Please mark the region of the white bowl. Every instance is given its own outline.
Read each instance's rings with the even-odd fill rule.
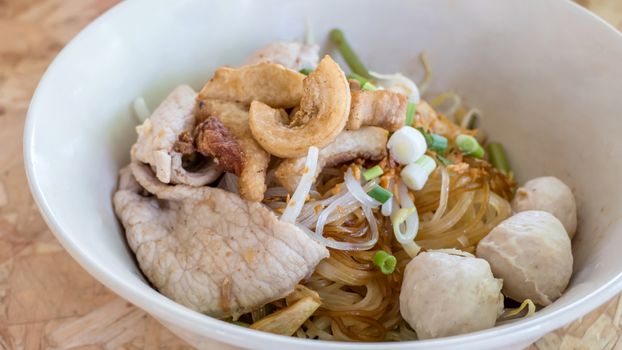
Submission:
[[[451,349],[459,346],[465,349],[518,348],[579,317],[615,295],[622,289],[622,220],[622,188],[619,177],[622,172],[622,119],[619,115],[622,110],[622,38],[617,31],[583,9],[565,0],[415,0],[371,1],[349,0],[188,1],[145,0],[122,2],[85,29],[57,57],[41,81],[29,109],[24,146],[27,173],[35,199],[54,234],[74,258],[97,279],[124,298],[153,315],[190,343],[202,349],[220,342],[248,348],[345,349]],[[488,135],[505,143],[519,180],[547,174],[558,176],[572,186],[580,204],[580,228],[574,241],[575,271],[570,285],[563,297],[529,319],[471,334],[427,341],[378,344],[357,344],[302,340],[249,330],[202,315],[171,301],[150,287],[138,270],[110,204],[119,168],[128,162],[130,145],[135,141],[134,121],[129,105],[134,98],[143,94],[152,109],[177,84],[187,82],[199,88],[220,64],[240,64],[248,53],[268,42],[301,37],[307,19],[316,38],[323,43],[330,28],[341,27],[369,67],[381,72],[401,71],[411,75],[420,71],[416,54],[426,50],[433,68],[433,91],[451,89],[460,93],[468,103],[483,110]]]

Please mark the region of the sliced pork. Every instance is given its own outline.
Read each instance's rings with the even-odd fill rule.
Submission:
[[[113,197],[115,210],[125,229],[130,248],[135,252],[140,268],[156,289],[173,300],[197,311],[216,317],[236,316],[253,310],[271,301],[284,297],[293,291],[298,282],[313,272],[317,264],[328,255],[328,250],[310,238],[295,225],[279,221],[272,212],[261,204],[243,200],[236,194],[212,187],[193,187],[185,185],[170,186],[159,181],[147,165],[134,163],[120,171],[120,187]],[[144,189],[153,195],[144,196]]]

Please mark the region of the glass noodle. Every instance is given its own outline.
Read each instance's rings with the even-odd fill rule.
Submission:
[[[315,192],[303,206],[297,223],[317,239],[316,226],[321,226],[322,242],[332,242],[337,249],[330,248],[330,256],[318,265],[313,275],[302,284],[320,294],[322,305],[294,335],[299,337],[332,340],[363,341],[398,340],[415,339],[415,334],[403,320],[399,312],[399,296],[404,269],[411,258],[396,239],[391,226],[390,218],[382,215],[380,206],[365,207],[348,191],[345,181],[351,165],[347,164],[337,168],[327,168],[318,177],[310,190]],[[486,162],[474,162],[468,170],[462,173],[440,165],[431,175],[425,186],[419,191],[407,191],[408,200],[413,200],[418,212],[419,227],[415,242],[425,250],[432,249],[454,248],[473,253],[476,245],[494,226],[511,215],[510,203],[504,197],[510,189],[500,189],[499,174],[491,170]],[[394,273],[384,276],[373,263],[373,255],[378,250],[383,250],[397,257],[397,266]],[[286,207],[287,196],[276,186],[264,202],[273,209]],[[378,234],[370,227],[365,211],[372,215]],[[367,249],[343,250],[347,246],[368,246],[373,242]],[[361,185],[367,191],[377,180]],[[390,183],[399,182],[399,177],[393,176]],[[273,303],[275,309],[279,309],[279,303]]]

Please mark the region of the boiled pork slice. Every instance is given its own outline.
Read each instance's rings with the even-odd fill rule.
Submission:
[[[282,222],[263,204],[244,200],[237,195],[217,188],[180,185],[172,186],[161,183],[147,165],[135,162],[121,171],[119,188],[114,197],[115,210],[124,227],[130,248],[135,252],[137,260],[143,273],[160,292],[177,302],[197,311],[219,318],[230,316],[236,317],[289,294],[299,281],[312,273],[318,263],[329,255],[327,249],[306,235],[303,231],[293,224]]]

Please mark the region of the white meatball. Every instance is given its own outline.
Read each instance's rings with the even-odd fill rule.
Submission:
[[[529,298],[535,303],[545,306],[550,304],[562,295],[571,277],[573,260],[570,240],[561,222],[551,214],[543,211],[523,211],[505,220],[492,230],[477,246],[477,256],[489,262],[495,277],[503,279],[503,294],[519,302]]]
[[[476,331],[493,327],[503,308],[502,281],[493,277],[489,264],[485,260],[472,257],[459,256],[440,252],[424,252],[412,259],[406,267],[400,295],[400,311],[402,316],[416,332],[419,339],[425,339],[456,335]]]
[[[563,182],[556,177],[548,176],[531,179],[516,191],[516,195],[512,202],[512,207],[515,212],[520,212],[530,210],[540,210],[548,212],[552,214],[561,221],[571,240],[576,232],[577,224],[577,210],[574,196],[570,188]]]

